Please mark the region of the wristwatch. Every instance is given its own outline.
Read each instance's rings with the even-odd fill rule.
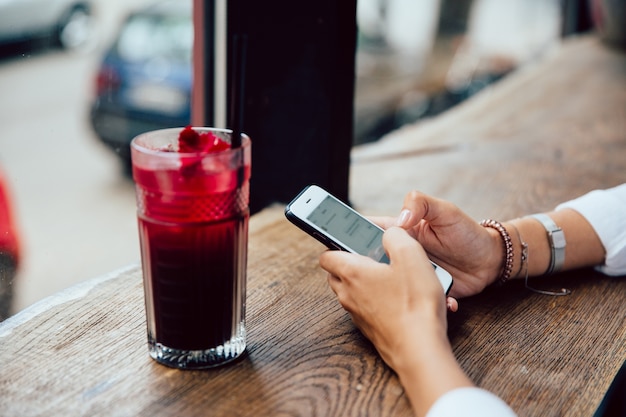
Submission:
[[[546,214],[541,213],[529,216],[539,221],[544,227],[547,233],[548,240],[551,248],[551,260],[546,274],[550,274],[555,273],[561,270],[563,266],[565,258],[565,252],[566,242],[564,233],[560,227]]]

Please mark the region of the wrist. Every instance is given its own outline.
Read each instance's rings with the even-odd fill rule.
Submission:
[[[428,360],[429,353],[435,350],[451,350],[451,346],[447,335],[446,309],[443,309],[440,315],[433,311],[428,312],[424,311],[420,313],[408,316],[398,321],[399,326],[395,330],[392,337],[387,338],[388,341],[393,339],[393,343],[388,344],[386,363],[399,374],[405,369],[409,369],[415,366],[415,362],[419,362],[423,360]]]
[[[504,226],[510,234],[512,242],[513,262],[511,279],[516,279],[525,277],[528,271],[528,245],[524,240],[520,231],[516,224],[516,220],[512,220],[507,222],[503,223]]]
[[[488,278],[487,282],[487,286],[497,282],[504,266],[504,259],[506,255],[502,242],[501,236],[498,231],[492,228],[484,228],[487,233],[488,233],[490,241],[489,247],[491,248],[488,253],[490,253],[485,262],[486,268],[486,274]]]
[[[513,221],[509,222],[510,228],[514,230],[519,244],[519,267],[518,271],[515,275],[516,278],[524,278],[526,288],[540,294],[557,296],[568,295],[570,291],[564,288],[557,292],[535,288],[529,285],[528,279],[531,274],[536,276],[536,270],[546,263],[546,259],[540,259],[539,262],[533,263],[534,272],[530,272],[529,245],[524,239]],[[547,219],[543,219],[538,223],[542,223],[546,229],[550,234],[549,228],[555,229],[562,234],[559,236],[547,236],[550,238],[549,243],[551,250],[549,265],[547,273],[549,274],[560,269],[563,264],[564,253],[554,253],[558,249],[564,249],[565,243],[561,228],[556,227],[553,221],[546,215],[540,215],[548,219],[549,229],[545,224]],[[539,253],[546,253],[543,247]],[[537,216],[527,217],[537,220]],[[562,244],[561,248],[555,246],[554,245]],[[562,239],[559,243],[558,238]],[[537,246],[542,246],[541,243]]]
[[[550,266],[550,247],[545,230],[541,223],[532,218],[524,217],[510,222],[516,227],[519,233],[520,237],[519,241],[527,242],[528,248],[528,258],[526,267],[529,276],[539,276],[544,274]],[[522,278],[526,275],[523,269],[517,278]],[[521,244],[518,243],[521,250]]]
[[[472,382],[466,375],[456,360],[447,336],[437,331],[432,337],[419,337],[406,353],[404,360],[400,361],[394,369],[416,414],[425,415],[439,397],[456,388],[473,386]]]
[[[513,267],[515,262],[514,255],[514,248],[513,241],[509,232],[505,226],[496,220],[488,219],[480,221],[480,225],[489,230],[492,238],[492,243],[491,247],[495,250],[489,251],[499,257],[499,261],[490,262],[490,279],[495,275],[492,282],[497,281],[503,283],[510,279],[513,273]],[[498,265],[497,273],[493,273],[495,264]]]

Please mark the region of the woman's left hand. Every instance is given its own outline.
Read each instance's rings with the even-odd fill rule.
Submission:
[[[421,245],[404,230],[397,227],[392,227],[386,231],[383,237],[383,244],[390,258],[390,264],[379,263],[367,257],[340,251],[326,251],[320,257],[320,266],[329,272],[328,282],[343,307],[350,313],[355,324],[376,347],[383,359],[392,367],[399,353],[395,350],[414,341],[406,340],[419,333],[424,338],[424,331],[428,328],[437,333],[439,337],[446,337],[446,297],[426,254]],[[414,327],[415,331],[407,330]]]
[[[403,229],[391,226],[383,235],[383,244],[390,259],[390,264],[379,263],[367,257],[342,251],[326,251],[320,257],[320,266],[329,272],[328,282],[341,304],[350,314],[354,323],[373,344],[384,361],[396,372],[417,415],[425,415],[436,400],[446,393],[456,388],[473,386],[456,361],[447,337],[446,298],[442,287],[422,246]]]

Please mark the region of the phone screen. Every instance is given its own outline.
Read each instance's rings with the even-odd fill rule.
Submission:
[[[326,196],[323,200],[311,213],[306,219],[311,222],[357,253],[367,256],[381,262],[390,263],[382,245],[382,239],[383,231],[379,228],[342,204],[330,196]]]

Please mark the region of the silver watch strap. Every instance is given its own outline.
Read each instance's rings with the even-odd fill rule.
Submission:
[[[566,242],[564,233],[548,215],[541,213],[529,216],[539,221],[543,225],[546,230],[551,250],[551,259],[549,267],[545,274],[550,274],[555,273],[561,270],[563,266],[565,258],[565,252]]]

